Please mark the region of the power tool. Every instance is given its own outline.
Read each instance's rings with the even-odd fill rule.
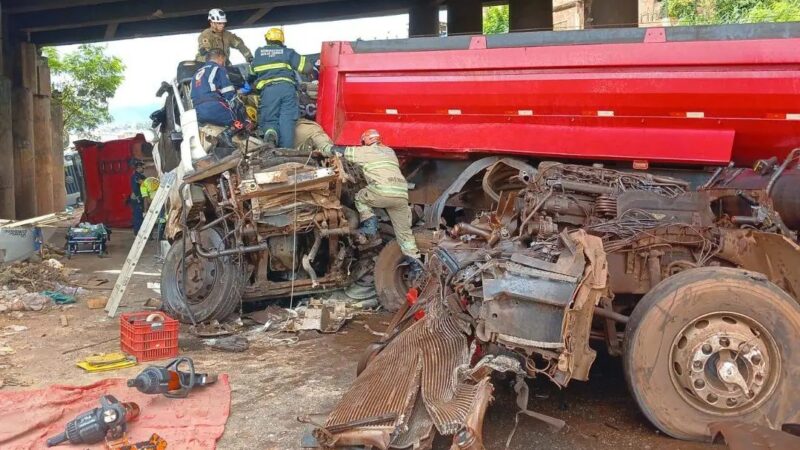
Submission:
[[[83,413],[66,424],[64,432],[47,440],[47,446],[51,447],[67,442],[71,444],[95,444],[107,439],[118,439],[124,435],[127,428],[127,423],[138,417],[140,410],[136,403],[128,402],[119,402],[113,395],[106,395],[100,398],[100,407],[91,410]]]
[[[193,388],[207,386],[217,381],[217,376],[195,372],[194,365],[192,359],[187,357],[182,357],[174,360],[164,367],[156,366],[150,366],[133,379],[128,380],[127,385],[135,388],[145,394],[161,394],[171,398],[185,398]],[[182,364],[188,368],[184,371],[179,368]]]

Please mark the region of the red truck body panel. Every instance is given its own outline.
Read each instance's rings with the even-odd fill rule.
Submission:
[[[317,119],[338,145],[356,145],[363,129],[378,128],[388,145],[410,156],[463,157],[470,153],[522,155],[538,158],[574,158],[596,160],[646,160],[650,162],[712,165],[729,163],[750,164],[757,159],[785,155],[800,142],[800,24],[772,24],[765,26],[688,27],[568,32],[523,33],[501,37],[473,36],[364,42],[332,42],[323,44]],[[564,43],[565,37],[578,37],[579,43]]]

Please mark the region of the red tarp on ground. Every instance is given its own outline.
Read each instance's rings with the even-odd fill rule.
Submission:
[[[54,385],[40,390],[8,392],[0,392],[0,447],[4,450],[29,450],[46,448],[46,439],[64,431],[65,424],[80,414],[99,406],[99,398],[104,395],[113,395],[121,402],[131,401],[137,403],[141,409],[141,415],[127,427],[132,442],[145,441],[155,432],[167,441],[169,449],[215,449],[217,440],[221,437],[230,412],[231,392],[228,375],[220,375],[218,382],[210,386],[192,391],[187,399],[172,399],[159,395],[145,395],[132,388],[128,388],[124,379],[108,379],[86,386],[77,386]],[[81,445],[80,449],[104,449],[104,442],[93,446]],[[63,443],[64,448],[78,448]]]
[[[131,161],[136,156],[141,157],[141,144],[146,141],[143,135],[139,134],[132,138],[116,140],[105,142],[81,141],[75,142],[75,146],[81,157],[85,180],[85,207],[81,221],[97,224],[102,223],[109,227],[125,228],[132,226],[132,211],[126,202],[131,193],[130,180],[134,170]]]

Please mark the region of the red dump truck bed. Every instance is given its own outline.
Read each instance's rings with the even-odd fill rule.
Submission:
[[[324,43],[322,50],[318,120],[339,145],[354,145],[365,128],[378,128],[387,144],[407,154],[442,157],[462,157],[468,153],[529,155],[540,158],[578,158],[594,160],[646,160],[650,162],[693,164],[749,164],[758,158],[783,157],[800,142],[800,23],[520,33],[502,35]]]

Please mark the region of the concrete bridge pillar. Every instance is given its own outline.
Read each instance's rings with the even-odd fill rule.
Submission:
[[[483,30],[483,6],[481,0],[449,0],[447,4],[447,35],[481,34]]]
[[[409,37],[432,36],[439,36],[439,7],[437,3],[429,0],[422,0],[413,4],[409,10]]]
[[[523,31],[532,31],[553,30],[553,9],[552,0],[509,0],[509,28],[510,32]]]

